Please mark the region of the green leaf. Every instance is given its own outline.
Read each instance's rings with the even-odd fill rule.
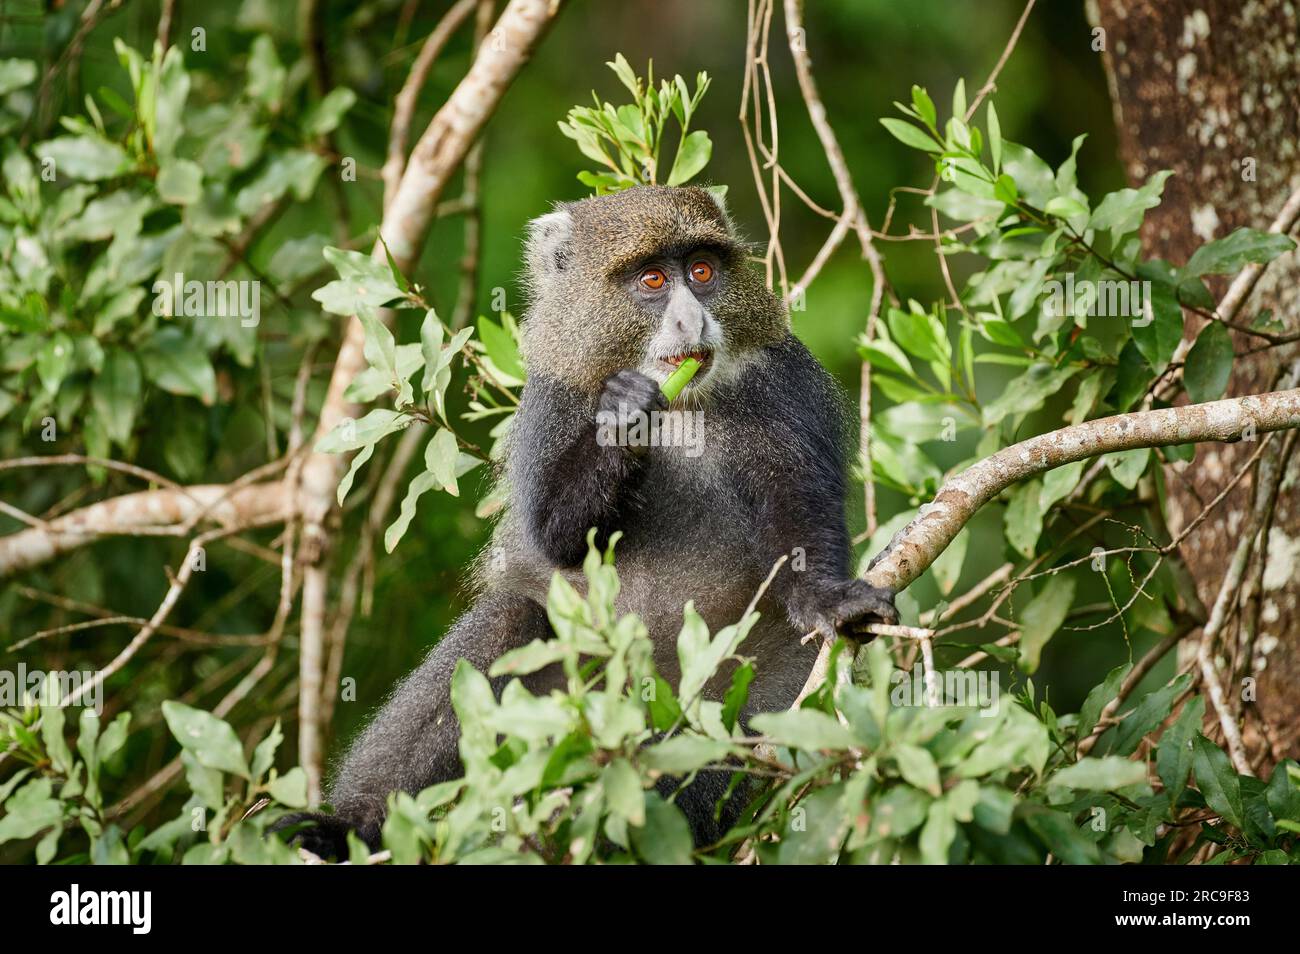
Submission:
[[[419,497],[439,484],[431,471],[425,470],[411,480],[401,505],[399,515],[385,531],[384,542],[386,552],[391,553],[406,532],[415,514]]]
[[[916,376],[907,357],[901,349],[891,341],[878,338],[870,343],[860,340],[858,347],[859,355],[875,369],[897,372],[911,378]]]
[[[1091,215],[1087,228],[1098,230],[1108,230],[1117,237],[1137,230],[1141,225],[1146,211],[1159,205],[1165,182],[1173,172],[1162,170],[1153,175],[1140,189],[1126,188],[1105,196]]]
[[[883,118],[879,121],[893,136],[905,145],[928,153],[939,154],[943,152],[943,146],[934,139],[931,135],[908,122],[893,118]]]
[[[1202,696],[1193,696],[1184,706],[1176,721],[1161,737],[1157,753],[1157,770],[1165,789],[1165,794],[1171,806],[1176,805],[1186,786],[1193,759],[1193,740],[1199,732],[1204,719],[1205,701]]]
[[[1144,263],[1138,267],[1138,277],[1150,283],[1142,317],[1132,322],[1133,340],[1154,371],[1163,371],[1172,358],[1183,335],[1184,327],[1183,313],[1174,289],[1155,263]]]
[[[120,146],[97,135],[88,133],[80,136],[65,135],[36,145],[33,149],[42,160],[53,160],[56,176],[64,176],[87,181],[99,181],[122,175],[129,170],[130,164],[127,154]]]
[[[174,159],[169,161],[160,168],[156,182],[159,197],[165,202],[175,205],[189,205],[199,201],[202,196],[202,169],[194,162],[183,159]]]
[[[652,865],[682,865],[691,864],[693,843],[690,829],[683,815],[675,806],[667,802],[655,791],[649,791],[644,794],[645,806],[645,825],[630,827],[629,831],[634,849],[643,860]]]
[[[1030,205],[1042,208],[1056,195],[1055,178],[1050,166],[1031,150],[1021,145],[1004,140],[1003,153],[1002,172],[1010,176],[1015,182],[1019,193]]]
[[[1211,321],[1201,330],[1187,356],[1184,368],[1184,383],[1189,396],[1194,403],[1218,400],[1224,395],[1230,380],[1234,355],[1231,334],[1219,321]]]
[[[1013,489],[1004,516],[1004,531],[1007,540],[1018,553],[1027,558],[1033,558],[1043,526],[1044,509],[1041,504],[1042,483],[1040,479],[1034,478],[1023,482]]]
[[[420,346],[423,359],[424,373],[421,385],[422,393],[427,395],[436,380],[444,335],[444,329],[433,308],[427,311],[420,328]]]
[[[273,112],[279,111],[287,77],[287,72],[277,55],[273,41],[267,34],[260,34],[254,39],[247,67],[248,75],[247,91],[249,96]]]
[[[4,96],[33,82],[37,75],[37,67],[33,61],[21,59],[5,59],[0,61],[0,96]]]
[[[1140,783],[1146,780],[1146,765],[1142,762],[1137,762],[1118,756],[1108,756],[1100,758],[1086,757],[1057,771],[1051,778],[1051,782],[1072,788],[1099,791],[1111,791]]]
[[[36,356],[36,369],[45,392],[51,396],[57,393],[61,384],[72,368],[74,349],[71,339],[65,333],[57,332],[48,339]]]
[[[91,397],[93,405],[111,440],[124,448],[130,438],[142,391],[142,378],[138,363],[130,352],[117,348],[111,348],[106,355],[103,366],[91,385]]]
[[[986,428],[991,428],[1002,422],[1007,416],[1026,413],[1038,409],[1048,397],[1060,390],[1068,380],[1078,373],[1078,368],[1068,366],[1057,368],[1040,361],[1027,369],[1025,373],[1007,384],[1001,396],[983,407],[981,417]]]
[[[1107,749],[1110,754],[1127,755],[1134,751],[1146,735],[1160,725],[1170,713],[1173,703],[1190,684],[1191,677],[1185,674],[1174,679],[1166,685],[1144,697],[1140,703],[1124,717]]]
[[[1058,501],[1064,498],[1076,488],[1082,475],[1085,461],[1075,461],[1075,462],[1057,467],[1043,475],[1039,506],[1045,513]]]
[[[1117,697],[1124,679],[1132,669],[1131,664],[1124,664],[1111,670],[1103,682],[1094,687],[1088,694],[1080,710],[1076,737],[1081,740],[1090,736],[1097,723],[1104,708]]]
[[[979,796],[972,810],[973,821],[981,827],[995,834],[1004,835],[1010,830],[1016,804],[1016,797],[1004,788],[988,785],[980,785]]]
[[[611,813],[623,818],[631,826],[639,828],[645,825],[646,817],[644,792],[640,777],[627,758],[618,757],[607,764],[603,772],[601,779]]]
[[[356,475],[360,469],[372,456],[375,448],[375,444],[367,444],[353,458],[347,471],[339,483],[336,494],[338,504],[342,506],[354,482]]]
[[[1266,790],[1267,804],[1272,814],[1279,822],[1288,821],[1295,825],[1300,824],[1300,776],[1300,770],[1297,770],[1295,761],[1289,759],[1278,763],[1275,767]],[[1300,830],[1294,827],[1288,830],[1296,831]],[[1295,780],[1290,776],[1295,771]]]
[[[957,832],[957,827],[951,805],[944,799],[939,799],[932,802],[929,807],[925,824],[921,832],[919,843],[922,862],[931,865],[940,865],[947,864],[949,859],[949,851]]]
[[[63,707],[57,703],[41,707],[41,737],[53,768],[66,775],[71,775],[73,768],[73,756],[64,737],[65,715]],[[57,678],[51,673],[46,680],[46,690],[58,693]]]
[[[896,343],[912,356],[928,361],[936,361],[946,365],[951,357],[951,347],[944,325],[932,314],[913,311],[905,312],[891,307],[887,316],[890,333]]]
[[[389,409],[374,408],[359,420],[345,419],[316,443],[314,450],[320,453],[335,453],[358,450],[408,426],[412,420],[409,416]]]
[[[173,700],[167,700],[162,703],[163,715],[173,735],[184,749],[192,753],[200,765],[207,768],[236,775],[251,780],[251,774],[238,737],[228,723],[205,711],[193,708]]]
[[[277,719],[268,735],[255,747],[251,767],[251,772],[255,781],[264,777],[273,766],[275,755],[284,738],[280,721]]]
[[[309,137],[317,137],[333,132],[339,125],[343,117],[356,102],[356,94],[348,87],[335,87],[322,99],[311,107],[303,117],[302,126],[304,134]]]
[[[1244,824],[1244,815],[1240,782],[1227,754],[1202,734],[1198,732],[1193,741],[1193,765],[1197,785],[1210,809],[1238,828],[1242,828]]]
[[[987,107],[987,121],[986,125],[994,173],[1000,172],[1002,160],[1002,139],[999,118],[991,99]]]
[[[328,247],[324,251],[324,258],[338,270],[340,278],[313,292],[312,298],[321,303],[323,310],[342,315],[353,315],[363,308],[374,309],[405,296],[395,283],[387,266],[371,257],[357,252]]]
[[[1102,860],[1096,844],[1085,835],[1067,814],[1029,802],[1022,802],[1016,810],[1029,828],[1056,857],[1068,864],[1081,865],[1099,864]]]
[[[171,158],[182,134],[188,94],[191,83],[184,65],[183,55],[178,47],[172,47],[167,51],[158,74],[155,102],[153,147],[156,155],[161,159]]]
[[[212,405],[216,399],[216,375],[207,353],[200,344],[175,327],[164,327],[147,340],[140,353],[146,377],[160,388],[171,393],[199,398],[205,405]]]
[[[737,668],[733,674],[731,682],[723,700],[722,719],[728,731],[733,731],[739,718],[748,700],[750,686],[756,674],[753,664],[746,663]]]
[[[963,565],[964,565],[971,535],[968,528],[963,528],[941,554],[932,562],[931,569],[941,594],[945,596],[949,595],[959,582]]]
[[[399,392],[395,404],[400,409],[411,403],[413,397],[410,383],[399,376],[398,371],[395,340],[391,331],[370,307],[359,307],[356,314],[364,329],[363,353],[368,364],[390,383],[390,387]]]
[[[1010,175],[1000,174],[994,183],[993,192],[994,198],[1007,205],[1014,205],[1018,202],[1019,194],[1014,180]]]
[[[937,126],[937,111],[932,99],[925,89],[914,84],[911,89],[912,103],[916,112],[928,126],[933,127]]]
[[[1088,215],[1089,211],[1084,204],[1073,198],[1065,196],[1057,196],[1049,201],[1044,210],[1051,215],[1067,219],[1077,216]]]
[[[642,94],[641,85],[634,71],[622,53],[616,53],[615,59],[604,64],[613,71],[619,80],[635,98],[640,99]]]
[[[709,161],[712,151],[712,143],[707,133],[701,130],[697,130],[688,134],[680,145],[671,170],[667,184],[671,186],[678,186],[688,181],[701,171]]]
[[[52,796],[52,779],[43,778],[29,782],[20,788],[4,804],[5,811],[0,816],[0,844],[16,840],[23,840],[33,837],[44,830],[62,824],[62,804]]]
[[[940,779],[938,767],[929,751],[919,746],[902,743],[898,743],[891,750],[900,774],[905,781],[937,798],[941,793]]]
[[[304,770],[299,767],[294,767],[283,775],[279,776],[270,782],[267,787],[269,793],[273,799],[280,804],[292,808],[305,808],[308,804],[307,779]]]
[[[736,747],[725,742],[696,735],[678,735],[642,750],[638,758],[641,765],[648,770],[674,775],[683,775],[697,770],[707,765],[721,763],[736,752]]]
[[[1018,615],[1021,628],[1020,653],[1020,665],[1029,673],[1037,669],[1042,649],[1049,639],[1057,632],[1064,621],[1074,598],[1075,582],[1073,577],[1062,574],[1050,576],[1042,589]]]
[[[851,733],[833,717],[821,711],[810,709],[799,709],[756,715],[751,721],[755,730],[766,736],[776,744],[810,750],[831,749],[845,749],[854,745],[855,741]]]
[[[739,622],[720,629],[711,639],[707,625],[695,610],[693,602],[687,601],[683,611],[683,624],[677,639],[677,652],[681,674],[678,689],[679,697],[689,703],[697,699],[724,660],[733,654],[758,618],[753,612]]]
[[[251,216],[265,206],[277,201],[290,191],[301,201],[309,199],[314,191],[319,178],[328,163],[324,157],[305,149],[295,149],[275,154],[263,164],[258,173],[235,195],[235,207],[243,217]]]
[[[520,357],[518,345],[513,336],[500,325],[485,315],[481,315],[478,320],[479,339],[486,349],[489,357],[499,370],[517,379],[524,380],[525,372]]]
[[[1122,486],[1129,490],[1133,490],[1146,469],[1152,455],[1151,448],[1137,448],[1128,451],[1114,452],[1103,457],[1105,465],[1113,478]]]
[[[377,233],[377,238],[384,251],[391,278],[400,290],[405,294],[409,293],[410,289],[409,283],[399,267],[382,233]]]
[[[909,786],[892,786],[881,796],[873,799],[869,836],[870,840],[905,837],[921,825],[926,819],[931,799],[922,792]]]
[[[1134,340],[1130,339],[1123,347],[1119,356],[1113,400],[1116,410],[1122,412],[1127,411],[1140,396],[1144,395],[1151,377],[1151,371]]]
[[[381,371],[373,367],[367,367],[356,376],[345,390],[345,399],[355,403],[368,403],[383,395],[394,391],[394,382]],[[410,343],[395,346],[396,372],[399,381],[408,381],[411,376],[424,365],[421,345],[417,343]]]
[[[1187,276],[1200,276],[1208,274],[1234,274],[1249,264],[1265,264],[1296,247],[1295,241],[1285,235],[1247,228],[1239,228],[1228,236],[1213,241],[1197,249],[1179,273],[1180,278]]]
[[[851,822],[857,814],[856,806],[850,806],[851,799],[861,805],[862,787],[865,783],[863,779],[855,782],[837,782],[821,787],[802,800],[791,812],[790,822],[782,833],[778,854],[779,863],[785,865],[821,865],[833,863],[838,857]],[[852,789],[857,789],[856,795],[850,793]]]

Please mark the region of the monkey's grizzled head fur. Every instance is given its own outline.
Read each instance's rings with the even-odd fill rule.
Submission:
[[[562,204],[529,224],[526,253],[531,303],[523,323],[524,359],[530,370],[547,374],[583,391],[598,393],[604,380],[619,369],[644,367],[665,318],[636,293],[634,283],[639,270],[652,261],[686,259],[698,251],[718,264],[706,304],[708,344],[715,348],[719,373],[737,369],[755,349],[782,340],[789,331],[785,309],[746,260],[746,248],[736,235],[725,209],[712,194],[701,188],[642,186],[612,194]]]

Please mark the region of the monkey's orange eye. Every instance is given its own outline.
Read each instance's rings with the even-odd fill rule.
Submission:
[[[693,281],[700,284],[707,284],[714,278],[714,269],[712,265],[705,261],[701,260],[694,263],[690,269],[690,275]]]
[[[639,279],[640,283],[646,288],[650,290],[658,290],[662,288],[667,281],[667,277],[664,271],[658,268],[647,268],[640,274]]]

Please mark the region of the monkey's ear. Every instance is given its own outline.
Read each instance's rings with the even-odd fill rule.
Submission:
[[[554,211],[531,221],[528,226],[526,245],[526,257],[530,274],[534,282],[563,271],[569,266],[572,253],[573,223],[571,213],[561,205]]]

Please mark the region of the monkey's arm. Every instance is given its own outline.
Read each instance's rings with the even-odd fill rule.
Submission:
[[[558,566],[579,566],[587,553],[587,531],[595,526],[601,544],[618,525],[620,512],[629,502],[642,469],[643,449],[600,440],[597,414],[603,412],[618,418],[659,408],[665,403],[656,383],[635,371],[621,371],[610,378],[595,406],[580,394],[542,375],[530,376],[513,429],[519,443],[512,449],[510,474],[528,537],[547,559]]]
[[[874,587],[851,573],[851,547],[845,517],[847,427],[844,404],[831,377],[793,336],[768,350],[772,366],[765,374],[753,375],[758,392],[748,398],[768,412],[756,425],[762,432],[751,442],[758,459],[747,470],[766,477],[750,491],[760,508],[758,523],[774,562],[782,553],[792,556],[771,592],[782,602],[791,621],[802,632],[820,631],[826,636],[837,630],[856,636],[860,627],[873,621],[896,621],[892,592]]]

